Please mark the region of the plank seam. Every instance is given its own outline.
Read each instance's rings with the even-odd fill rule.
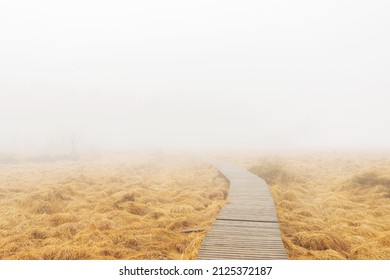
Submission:
[[[271,223],[278,224],[278,221],[269,221],[257,220],[253,220],[239,219],[241,220],[234,219],[230,219],[218,218],[215,220],[228,221],[235,221],[239,222],[243,221],[247,222],[262,223]]]

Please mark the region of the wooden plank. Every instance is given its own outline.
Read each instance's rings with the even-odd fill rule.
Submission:
[[[230,183],[228,198],[229,202],[218,215],[216,219],[201,245],[198,255],[198,259],[213,259],[217,260],[224,259],[287,259],[287,255],[280,236],[279,226],[274,203],[271,194],[265,181],[252,173],[246,170],[236,166],[210,158],[203,158],[203,160],[216,166],[222,174]]]

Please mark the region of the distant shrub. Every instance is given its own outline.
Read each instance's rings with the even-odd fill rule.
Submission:
[[[254,167],[249,168],[250,171],[255,174],[262,178],[269,184],[274,184],[278,182],[281,183],[288,182],[294,180],[294,176],[285,169],[282,163],[276,160],[269,161],[265,160],[264,161],[264,162],[258,165],[252,166]]]
[[[378,185],[387,186],[385,187],[390,187],[390,178],[382,176],[381,176],[375,172],[371,171],[370,172],[366,172],[361,174],[356,175],[352,178],[352,182],[362,187],[372,187]]]

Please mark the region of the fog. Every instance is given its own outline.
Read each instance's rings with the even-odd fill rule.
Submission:
[[[390,1],[384,1],[182,1],[32,1],[0,1],[0,153],[19,152],[66,153],[74,142],[80,151],[109,151],[159,149],[375,149],[390,150],[390,35]]]

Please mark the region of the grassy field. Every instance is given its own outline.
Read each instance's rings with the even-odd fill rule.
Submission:
[[[125,156],[108,156],[104,157],[83,158],[75,161],[65,160],[22,162],[7,159],[0,167],[0,259],[196,259],[198,248],[207,230],[226,201],[228,184],[218,173],[216,169],[189,158],[176,156],[167,157],[161,156],[135,157]]]
[[[78,160],[52,160],[36,158],[31,161],[23,161],[7,158],[0,160],[0,259],[196,259],[198,248],[208,229],[225,203],[229,184],[221,177],[216,169],[192,158],[181,156],[126,156],[112,155],[101,157],[84,157]],[[386,154],[318,153],[301,153],[267,154],[253,153],[249,156],[245,154],[226,156],[220,158],[240,164],[266,180],[269,184],[277,209],[283,241],[290,259],[390,259],[390,156]]]
[[[246,156],[231,156],[230,160],[237,162],[263,178],[268,182],[276,205],[283,241],[288,253],[289,259],[390,259],[390,154],[336,153],[287,153],[285,154],[270,154]]]

